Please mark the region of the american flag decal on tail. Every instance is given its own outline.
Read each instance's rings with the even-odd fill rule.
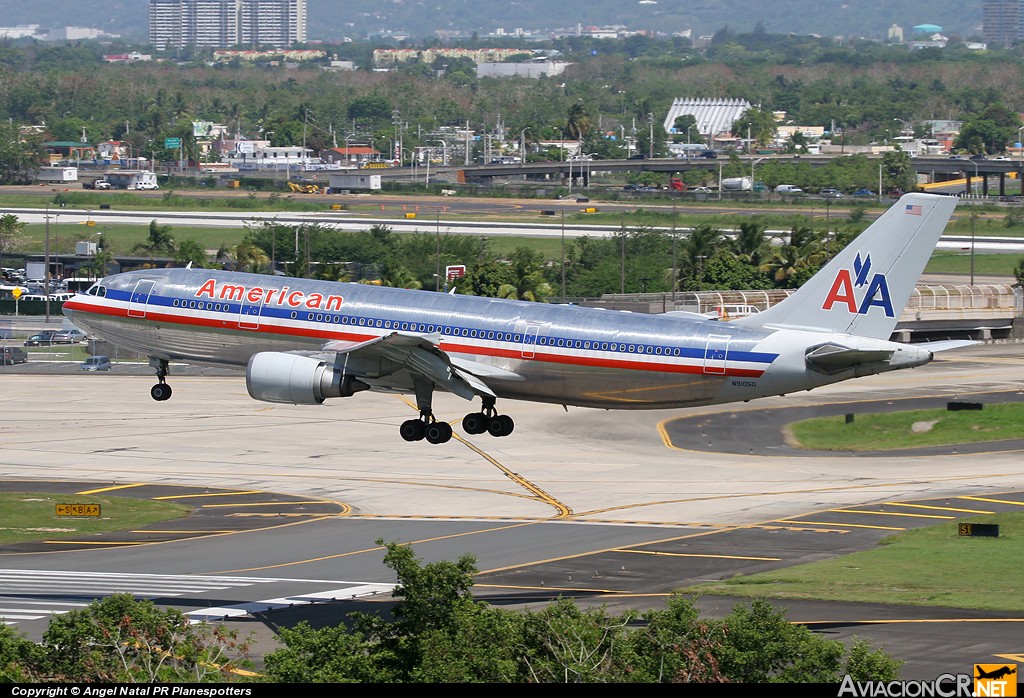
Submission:
[[[922,215],[922,207],[919,205],[911,205],[907,204],[905,208],[905,213],[908,215],[915,215],[919,216]]]

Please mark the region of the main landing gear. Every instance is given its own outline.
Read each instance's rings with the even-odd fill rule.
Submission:
[[[167,360],[159,359],[150,359],[150,365],[156,368],[156,375],[159,382],[151,388],[151,397],[157,401],[166,401],[172,396],[172,387],[166,384],[165,379],[169,372],[169,365]]]
[[[484,399],[481,412],[467,414],[462,421],[463,429],[470,434],[480,434],[487,432],[496,437],[508,436],[514,429],[514,422],[510,416],[497,414],[493,398]]]
[[[422,381],[415,381],[414,386],[420,414],[418,418],[405,421],[400,428],[401,437],[407,441],[416,441],[424,439],[433,444],[447,443],[452,437],[452,427],[447,422],[439,421],[433,415],[431,406],[433,387],[432,382]],[[511,417],[497,414],[494,397],[484,398],[481,412],[467,414],[462,421],[463,429],[469,434],[480,434],[487,432],[496,437],[510,435],[515,427]]]

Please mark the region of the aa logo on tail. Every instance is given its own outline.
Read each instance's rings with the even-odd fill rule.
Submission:
[[[869,253],[863,261],[858,251],[853,264],[853,270],[839,269],[822,306],[823,310],[831,310],[835,304],[845,306],[850,313],[866,315],[872,307],[881,307],[887,317],[895,317],[885,275],[878,272],[869,278],[872,260]]]

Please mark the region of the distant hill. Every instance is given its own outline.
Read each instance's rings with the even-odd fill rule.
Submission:
[[[854,35],[883,39],[893,23],[902,26],[907,39],[915,25],[932,24],[941,26],[948,36],[981,36],[982,0],[749,0],[566,0],[553,4],[544,0],[348,0],[308,0],[308,33],[311,40],[339,41],[346,37],[356,40],[384,31],[405,31],[414,39],[434,36],[438,30],[484,35],[503,28],[507,34],[519,29],[530,32],[593,26],[621,25],[631,30],[647,30],[669,33],[692,30],[694,36],[709,35],[724,27],[740,33],[751,31],[759,21],[769,33],[819,34],[828,36]],[[146,41],[149,0],[51,0],[39,5],[21,0],[0,0],[0,24],[7,26],[22,24],[95,27],[134,41]]]

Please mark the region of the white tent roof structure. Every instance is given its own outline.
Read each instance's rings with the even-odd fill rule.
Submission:
[[[751,108],[751,104],[745,99],[675,98],[665,118],[664,127],[667,133],[673,133],[675,120],[680,116],[688,114],[693,115],[696,121],[696,129],[704,139],[712,134],[716,135],[731,132],[733,123],[747,110]]]

